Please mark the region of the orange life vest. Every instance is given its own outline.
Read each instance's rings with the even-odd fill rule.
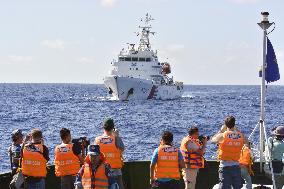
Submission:
[[[179,163],[178,158],[178,150],[180,149],[167,145],[163,145],[158,148],[158,157],[156,167],[155,166],[154,178],[159,179],[159,178],[163,178],[180,179]]]
[[[80,165],[79,158],[74,154],[72,149],[73,145],[74,144],[61,144],[55,147],[55,161],[54,159],[55,166],[55,175],[59,177],[69,175],[76,175],[76,174],[80,169]]]
[[[237,131],[227,131],[223,133],[224,138],[223,140],[219,145],[218,159],[228,161],[239,161],[240,156],[242,148],[244,144],[244,139],[242,133],[241,133]]]
[[[109,184],[108,183],[108,179],[105,172],[105,164],[103,163],[98,167],[94,175],[92,175],[92,171],[90,166],[89,163],[85,163],[84,166],[84,172],[82,176],[82,184],[84,189],[108,189]]]
[[[47,173],[46,169],[46,165],[47,161],[44,157],[43,154],[43,145],[41,144],[26,144],[23,149],[22,166],[22,171],[23,175],[27,176],[38,177],[46,177],[46,173]]]
[[[187,137],[184,137],[181,143],[181,144],[180,148],[183,155],[184,161],[186,163],[186,167],[195,169],[200,168],[204,168],[204,159],[202,155],[201,155],[197,152],[192,150],[188,151],[187,149],[187,145],[189,142],[193,142],[200,150],[201,145],[198,139],[195,139],[189,136],[185,136]]]
[[[106,163],[107,162],[110,164],[111,168],[118,168],[116,169],[122,168],[123,163],[122,158],[122,154],[120,150],[120,149],[117,148],[115,144],[115,136],[109,136],[103,135],[101,136],[96,138],[96,142],[100,147],[101,152],[104,153],[106,159]]]
[[[252,165],[252,158],[251,153],[248,147],[244,145],[241,151],[240,160],[239,158],[239,163],[246,166]]]

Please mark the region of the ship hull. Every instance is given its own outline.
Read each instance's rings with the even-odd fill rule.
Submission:
[[[109,89],[109,93],[117,100],[137,100],[158,99],[165,100],[176,99],[181,97],[183,92],[183,87],[180,87],[173,84],[166,85],[166,84],[163,85],[159,84],[155,84],[150,80],[143,79],[137,78],[122,77],[114,76],[111,76],[104,78],[104,82],[105,86]]]

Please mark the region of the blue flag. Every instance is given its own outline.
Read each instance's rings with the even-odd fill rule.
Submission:
[[[267,47],[266,62],[265,77],[265,81],[266,79],[267,83],[273,82],[279,80],[280,78],[279,70],[275,53],[272,45],[268,37],[267,40]]]

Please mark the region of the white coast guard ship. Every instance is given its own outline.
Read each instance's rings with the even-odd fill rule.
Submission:
[[[173,77],[169,77],[171,70],[170,64],[166,62],[159,62],[157,55],[157,51],[153,52],[149,39],[149,35],[155,33],[150,30],[152,28],[149,22],[153,20],[150,15],[146,14],[146,18],[140,20],[144,22],[144,26],[138,26],[142,31],[137,32],[137,36],[141,36],[138,48],[135,47],[135,44],[129,44],[128,50],[121,50],[118,56],[118,60],[112,62],[112,69],[109,76],[104,78],[104,83],[108,89],[110,94],[117,100],[128,100],[161,99],[163,100],[180,98],[183,92],[183,82],[174,82]]]

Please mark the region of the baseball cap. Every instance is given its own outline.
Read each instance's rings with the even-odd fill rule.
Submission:
[[[273,132],[274,135],[277,135],[284,136],[284,126],[278,126]]]
[[[17,130],[13,130],[11,136],[12,139],[16,139],[18,137],[22,137],[23,136],[22,131],[21,129],[15,129]]]
[[[90,155],[94,155],[96,156],[100,155],[100,149],[99,145],[89,145],[87,149],[88,149],[88,153],[86,154]]]

